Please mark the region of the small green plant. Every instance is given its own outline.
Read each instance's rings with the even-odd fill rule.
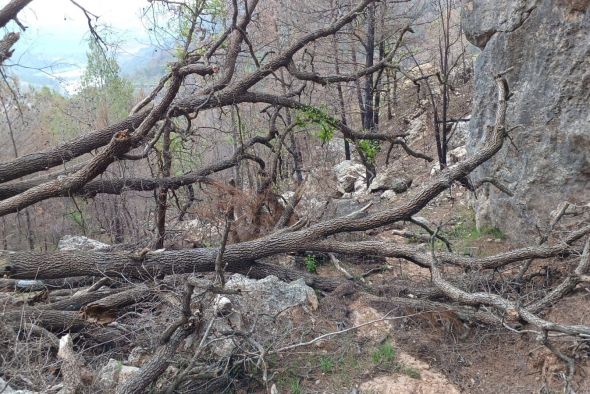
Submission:
[[[317,273],[317,272],[318,263],[315,257],[310,255],[305,257],[305,266],[308,272],[313,273]]]
[[[379,365],[384,364],[389,364],[395,360],[396,356],[396,352],[394,346],[390,342],[386,342],[381,345],[378,348],[372,355],[372,359],[374,363]]]
[[[421,376],[420,371],[413,367],[401,365],[401,372],[406,375],[413,379],[421,379]]]
[[[369,161],[374,161],[376,157],[380,150],[380,145],[379,141],[371,140],[360,140],[358,143],[358,147]]]
[[[66,214],[66,218],[67,217],[71,220],[78,226],[83,229],[85,229],[86,225],[84,217],[81,211],[73,211],[71,212]]]
[[[331,357],[327,356],[322,356],[320,359],[320,370],[324,373],[331,373],[333,370],[335,365],[334,361]]]
[[[305,127],[310,124],[314,124],[320,127],[317,135],[321,142],[324,144],[330,141],[333,137],[337,128],[337,121],[323,110],[319,108],[311,106],[306,106],[297,113],[296,120],[297,127]]]
[[[483,235],[489,235],[497,239],[505,239],[506,237],[502,230],[498,228],[494,227],[482,227],[484,228],[480,229],[480,233]]]
[[[475,226],[475,222],[470,224],[465,222],[460,222],[452,228],[450,234],[452,238],[464,240],[471,241],[477,240],[483,236],[490,236],[497,239],[505,239],[505,234],[499,229],[495,227],[483,227],[479,229]]]
[[[303,392],[302,389],[299,378],[293,377],[290,382],[289,387],[290,385],[290,390],[292,394],[300,394]]]

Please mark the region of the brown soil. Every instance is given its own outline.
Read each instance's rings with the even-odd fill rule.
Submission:
[[[318,393],[352,393],[355,389],[365,393],[542,393],[563,392],[566,366],[539,342],[532,333],[519,334],[502,328],[491,328],[475,324],[468,326],[443,314],[432,313],[361,328],[355,335],[350,333],[325,342],[313,352],[293,358],[290,362],[301,363],[311,357],[316,361],[315,369],[308,362],[305,376],[299,375],[299,386],[280,385],[284,391]],[[459,186],[433,200],[420,214],[442,230],[452,243],[455,252],[468,254],[475,257],[490,255],[522,246],[505,239],[502,233],[496,229],[476,230],[468,192]],[[378,308],[356,297],[328,297],[321,300],[318,319],[332,319],[334,330],[371,320],[390,312],[386,307]],[[553,306],[543,317],[562,323],[590,324],[590,290],[582,288]],[[427,284],[431,278],[429,271],[400,259],[387,259],[387,269],[367,277],[366,284],[375,288],[385,288],[394,279],[402,279]],[[537,291],[541,294],[554,287],[572,267],[571,262],[556,260],[534,262],[528,273],[539,273],[526,290]],[[576,354],[576,389],[578,393],[590,393],[590,347],[587,342],[575,342],[570,338],[557,345],[566,354]],[[404,158],[398,162],[404,171],[414,176],[414,185],[423,184],[430,176],[431,165],[418,160]],[[391,344],[396,350],[396,361],[385,368],[372,360],[372,356],[385,344]],[[381,265],[355,263],[342,259],[342,266],[353,275],[360,275]],[[385,229],[376,237],[400,243],[414,243],[414,240],[392,235],[390,229]],[[328,372],[319,367],[322,357],[336,360],[336,366]],[[342,275],[328,263],[318,270],[323,275]],[[412,378],[405,367],[417,372],[421,378]],[[422,233],[420,229],[408,224],[404,229]],[[400,310],[397,315],[411,314],[416,311]],[[390,202],[380,201],[385,204],[395,204],[395,199]],[[411,188],[409,193],[415,193],[418,188]],[[517,267],[505,272],[512,273]]]

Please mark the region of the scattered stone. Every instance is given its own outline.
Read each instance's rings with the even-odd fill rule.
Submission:
[[[339,217],[348,215],[359,210],[363,207],[363,203],[358,199],[350,197],[332,200],[323,213],[323,218],[328,220]]]
[[[448,154],[449,164],[453,164],[457,163],[465,158],[467,154],[467,150],[465,146],[460,146],[456,148],[449,151]]]
[[[390,190],[394,191],[397,194],[403,193],[409,189],[412,183],[412,179],[407,177],[396,177],[391,180],[390,185]]]
[[[416,140],[420,138],[421,134],[424,129],[426,115],[422,113],[422,115],[418,117],[411,120],[408,126],[408,136],[410,140]]]
[[[225,287],[232,290],[241,290],[243,295],[234,297],[240,303],[248,310],[257,311],[265,314],[274,315],[291,307],[300,305],[309,307],[313,310],[317,309],[318,305],[317,297],[313,289],[306,285],[303,277],[290,283],[286,283],[272,275],[260,280],[251,279],[239,274],[234,274],[228,280]]]
[[[385,199],[390,200],[394,199],[396,197],[396,193],[392,190],[385,190],[380,196],[381,199]]]
[[[279,394],[279,391],[276,385],[276,384],[273,383],[271,387],[270,393],[273,394]]]
[[[229,357],[235,349],[235,342],[222,333],[234,330],[245,330],[245,322],[256,322],[256,331],[252,334],[254,339],[261,343],[285,330],[284,324],[288,324],[292,330],[304,321],[310,318],[309,311],[318,309],[318,299],[313,289],[306,285],[303,278],[289,283],[284,282],[272,275],[260,280],[251,279],[239,274],[233,274],[228,278],[225,288],[229,290],[240,290],[240,295],[230,295],[218,296],[214,302],[212,307],[205,311],[207,319],[217,316],[212,328],[212,337],[220,336],[212,345],[213,352],[220,357]]]
[[[430,175],[432,177],[436,175],[441,172],[440,164],[437,163],[431,168]]]
[[[395,394],[399,393],[418,394],[437,394],[441,393],[450,394],[459,394],[460,390],[453,384],[441,373],[431,370],[429,365],[410,356],[404,353],[399,353],[396,360],[406,369],[410,368],[415,374],[419,374],[419,378],[411,377],[402,371],[389,375],[379,376],[367,382],[362,383],[360,387],[361,392],[385,394]]]
[[[378,344],[384,342],[389,336],[393,328],[390,322],[383,320],[359,328],[357,331],[357,335],[368,340],[374,344]],[[365,304],[366,303],[359,299],[350,305],[351,314],[350,315],[352,324],[356,326],[380,319],[384,316],[373,308]]]

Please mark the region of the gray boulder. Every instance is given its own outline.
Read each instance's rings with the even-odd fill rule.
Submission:
[[[366,171],[365,167],[361,163],[356,163],[350,160],[345,160],[335,166],[334,167],[334,171],[337,181],[337,187],[340,192],[345,193],[355,192],[355,183],[360,180],[364,179]]]
[[[466,151],[470,154],[483,142],[486,126],[494,124],[496,105],[495,85],[492,74],[514,67],[507,77],[513,95],[509,101],[506,119],[507,127],[522,126],[510,132],[516,148],[507,143],[493,159],[483,165],[472,174],[473,182],[490,175],[507,184],[514,193],[514,197],[510,197],[488,184],[479,193],[475,204],[477,225],[498,227],[515,239],[529,240],[536,236],[536,226],[546,228],[550,212],[564,199],[581,205],[590,201],[590,80],[590,1],[523,0],[482,0],[464,2],[462,21],[468,39],[482,50],[475,66],[475,94]]]
[[[111,246],[107,244],[88,238],[84,236],[80,236],[64,235],[60,240],[58,244],[58,249],[61,251],[105,251],[110,250]]]
[[[318,305],[317,297],[313,289],[306,285],[303,277],[297,280],[289,283],[284,282],[272,275],[260,280],[251,279],[239,274],[234,274],[228,280],[225,287],[232,290],[241,290],[242,296],[234,298],[233,303],[238,308],[255,311],[273,316],[291,307],[298,306],[304,306],[312,309],[316,309]]]
[[[380,191],[391,190],[398,194],[402,193],[408,190],[412,183],[412,179],[404,175],[398,174],[394,172],[388,171],[384,171],[377,174],[377,175],[369,187],[370,192],[376,192]]]
[[[227,357],[235,350],[236,342],[222,333],[234,330],[248,331],[251,324],[256,324],[257,329],[253,333],[253,339],[263,344],[271,338],[275,338],[286,330],[290,330],[302,323],[300,319],[304,316],[306,321],[308,312],[318,308],[318,299],[313,289],[306,285],[303,279],[287,283],[272,275],[260,280],[251,279],[239,274],[233,274],[227,280],[225,288],[229,290],[240,290],[240,295],[220,295],[216,297],[211,306],[204,313],[207,319],[215,319],[211,332],[211,337],[216,339],[212,343],[212,350],[218,357]],[[209,284],[206,279],[199,279],[205,288]]]
[[[453,149],[448,152],[449,164],[452,164],[451,165],[463,160],[466,156],[467,154],[467,150],[465,146],[460,146],[458,147]]]

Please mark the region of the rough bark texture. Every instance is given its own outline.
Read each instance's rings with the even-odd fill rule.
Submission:
[[[13,0],[6,4],[0,11],[0,27],[4,27],[11,20],[17,17],[17,14],[33,0]]]
[[[590,84],[590,1],[538,0],[466,1],[463,11],[463,25],[468,38],[472,43],[482,49],[475,68],[476,89],[468,139],[468,150],[472,152],[482,138],[486,125],[493,122],[494,99],[490,93],[495,89],[492,74],[511,66],[515,69],[507,76],[513,95],[507,114],[508,127],[523,126],[512,131],[511,136],[519,151],[510,146],[474,172],[473,181],[490,176],[504,181],[515,194],[512,198],[490,185],[484,185],[475,202],[478,226],[497,226],[514,238],[524,240],[537,236],[535,224],[545,229],[550,212],[563,200],[586,204],[590,199],[590,155]]]

